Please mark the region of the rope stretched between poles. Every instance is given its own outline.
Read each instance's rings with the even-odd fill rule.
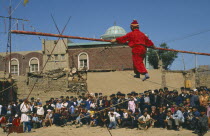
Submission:
[[[59,34],[44,33],[40,32],[23,31],[15,30],[11,30],[11,33],[17,34],[21,34],[36,35],[42,36],[57,37],[63,38],[76,39],[86,40],[97,41],[107,42],[111,42],[111,40],[98,39],[94,38],[79,37],[77,36],[71,36]],[[152,49],[161,50],[169,51],[178,52],[192,54],[196,54],[201,55],[210,56],[210,53],[203,53],[197,52],[185,51],[181,50],[169,49],[156,47]],[[151,48],[145,45],[140,44],[148,48]]]

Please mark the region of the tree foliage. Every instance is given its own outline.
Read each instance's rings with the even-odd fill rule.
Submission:
[[[158,69],[159,68],[159,64],[161,60],[162,61],[163,69],[167,70],[171,68],[170,67],[174,61],[178,56],[177,57],[178,52],[174,52],[170,51],[159,50],[149,49],[147,53],[149,65],[150,63],[151,67],[152,65],[154,69]],[[162,48],[164,48],[169,49],[169,48],[166,43],[163,43],[159,46]]]

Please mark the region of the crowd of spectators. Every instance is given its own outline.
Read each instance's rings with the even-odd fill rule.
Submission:
[[[188,88],[180,87],[181,91],[179,94],[177,90],[170,91],[166,86],[164,89],[149,90],[142,93],[133,92],[125,94],[118,92],[109,96],[104,95],[101,93],[84,93],[80,96],[76,97],[70,96],[65,97],[61,96],[58,98],[51,98],[44,103],[38,98],[36,99],[32,97],[30,100],[24,99],[17,102],[12,102],[6,105],[6,104],[0,105],[0,121],[1,127],[5,132],[9,126],[22,126],[24,132],[31,132],[31,128],[36,129],[42,127],[49,127],[53,125],[64,127],[66,125],[76,125],[76,127],[82,127],[83,125],[106,127],[109,129],[128,128],[132,129],[136,128],[145,130],[151,127],[178,131],[181,129],[188,129],[200,135],[204,135],[210,126],[210,90],[205,87],[202,87],[192,90]]]

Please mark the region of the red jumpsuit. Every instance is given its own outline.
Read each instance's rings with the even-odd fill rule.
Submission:
[[[145,67],[143,62],[144,60],[145,55],[147,50],[144,46],[138,44],[142,44],[148,46],[152,46],[154,45],[152,41],[148,39],[148,37],[142,32],[138,29],[134,29],[133,31],[128,33],[124,36],[116,38],[117,42],[120,43],[126,43],[128,40],[128,44],[132,49],[132,57],[134,68],[134,72],[137,74],[143,74],[148,73]]]

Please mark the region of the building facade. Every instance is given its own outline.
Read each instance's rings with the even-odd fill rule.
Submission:
[[[60,41],[52,40],[46,40],[42,39],[42,50],[38,51],[17,52],[11,53],[11,61],[9,61],[9,56],[4,53],[0,53],[0,71],[5,71],[14,75],[23,75],[29,72],[35,72],[39,73],[42,69],[45,71],[62,68],[75,68],[79,70],[83,70],[84,69],[90,71],[103,71],[126,70],[132,70],[133,68],[131,48],[125,45],[114,44],[107,42],[95,42],[73,43],[68,39],[58,40]],[[122,27],[115,25],[109,28],[108,28],[106,32],[100,38],[108,40],[115,38],[125,35],[126,31]],[[145,58],[145,64],[148,69],[152,69],[151,68]]]

